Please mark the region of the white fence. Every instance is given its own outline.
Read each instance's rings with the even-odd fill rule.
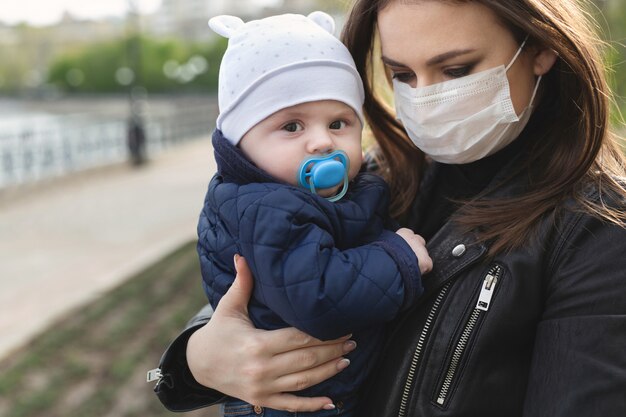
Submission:
[[[17,127],[0,130],[0,188],[27,183],[99,166],[126,161],[129,157],[127,141],[128,120],[123,117],[91,115],[57,116]],[[178,143],[209,135],[213,127],[217,111],[215,104],[210,103],[203,105],[185,106],[168,114],[153,116],[148,115],[144,121],[146,141],[146,152],[148,157]]]

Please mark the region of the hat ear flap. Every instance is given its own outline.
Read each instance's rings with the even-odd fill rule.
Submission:
[[[226,38],[229,38],[243,26],[245,25],[241,18],[235,16],[225,15],[221,15],[213,17],[209,20],[208,24],[211,29],[218,34]]]
[[[325,30],[330,34],[334,34],[335,28],[335,22],[332,16],[324,12],[320,11],[315,11],[310,13],[307,17]]]

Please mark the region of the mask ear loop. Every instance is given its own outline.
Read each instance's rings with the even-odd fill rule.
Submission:
[[[522,43],[518,49],[516,53],[508,65],[506,66],[505,71],[508,71],[509,69],[514,63],[522,51],[529,37],[529,35],[527,35]]]
[[[539,87],[540,82],[542,78],[542,75],[539,75],[534,89],[529,103],[529,106],[532,106],[537,92]]]
[[[532,106],[542,78],[541,74],[538,78],[532,94],[529,103],[527,107],[531,107]],[[529,35],[527,35],[521,45],[513,59],[513,60],[506,69],[508,70],[509,68],[517,58],[521,52],[529,37]]]
[[[524,40],[518,49],[516,53],[510,63],[506,66],[505,71],[509,71],[508,70],[514,63],[522,51],[529,37],[528,33]],[[527,108],[531,107],[533,105],[534,99],[538,90],[540,82],[542,78],[540,74],[537,81],[532,94],[528,105]]]

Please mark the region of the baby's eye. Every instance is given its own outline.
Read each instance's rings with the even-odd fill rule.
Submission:
[[[329,126],[330,129],[338,130],[346,127],[347,123],[345,121],[341,120],[335,120],[337,121],[333,121]]]
[[[282,128],[282,129],[287,131],[288,132],[295,132],[299,131],[303,129],[303,127],[300,123],[296,122],[292,122],[285,124]]]

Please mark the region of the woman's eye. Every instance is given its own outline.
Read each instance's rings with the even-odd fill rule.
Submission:
[[[465,66],[461,67],[449,68],[444,71],[445,75],[452,78],[460,78],[465,76],[469,74],[471,70],[471,66]]]
[[[302,130],[303,128],[301,124],[296,122],[290,122],[283,126],[282,129],[288,132],[296,132]]]
[[[392,74],[392,78],[395,79],[400,82],[407,83],[411,81],[415,75],[411,72],[393,72]]]
[[[334,129],[338,130],[346,127],[346,122],[342,120],[336,120],[338,121],[333,121],[329,126],[330,129]]]

